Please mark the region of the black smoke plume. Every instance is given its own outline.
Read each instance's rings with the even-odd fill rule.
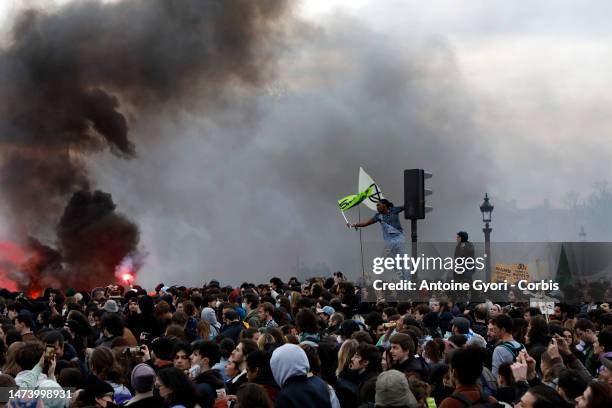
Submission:
[[[139,231],[137,226],[122,215],[115,212],[116,207],[110,194],[99,191],[92,193],[85,191],[79,191],[72,196],[62,216],[58,227],[59,247],[63,256],[65,268],[64,274],[68,282],[63,283],[67,286],[83,289],[109,284],[115,280],[114,273],[116,267],[126,255],[136,248],[139,240]]]
[[[258,85],[268,78],[288,6],[285,0],[222,0],[212,1],[190,0],[127,0],[111,3],[93,0],[72,2],[52,12],[27,9],[16,18],[7,46],[0,50],[0,142],[3,154],[0,176],[2,192],[11,213],[14,230],[25,236],[31,231],[54,222],[71,193],[93,187],[88,177],[86,158],[93,153],[108,150],[119,157],[129,159],[136,157],[136,148],[129,135],[130,121],[142,112],[169,111],[180,108],[193,108],[196,100],[200,112],[217,101],[227,88],[239,85]],[[87,269],[84,254],[91,254],[85,246],[99,244],[99,240],[118,245],[100,265],[106,267],[117,258],[114,251],[134,249],[138,241],[137,227],[116,215],[101,210],[113,201],[105,198],[98,202],[99,194],[79,193],[72,198],[59,227],[60,248],[65,261],[76,267]]]

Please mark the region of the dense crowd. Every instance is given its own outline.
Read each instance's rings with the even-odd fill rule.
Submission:
[[[141,407],[264,408],[274,407],[324,408],[383,407],[437,408],[491,407],[550,408],[557,407],[612,408],[612,314],[607,303],[557,304],[553,315],[543,315],[540,310],[523,304],[465,303],[435,298],[426,303],[369,303],[361,300],[359,288],[336,272],[332,278],[313,278],[301,284],[295,277],[284,283],[279,277],[258,285],[245,283],[238,287],[224,287],[214,280],[199,288],[157,286],[150,294],[140,287],[111,286],[85,291],[48,289],[36,299],[0,288],[0,308],[3,317],[0,332],[0,390],[61,390],[65,393],[34,394],[2,393],[5,407]]]

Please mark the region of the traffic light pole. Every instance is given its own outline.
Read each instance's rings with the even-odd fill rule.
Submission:
[[[413,259],[416,259],[418,255],[417,254],[417,219],[411,219],[411,250]],[[412,281],[416,281],[418,280],[417,275],[418,271],[414,271],[416,272],[411,276],[415,279]]]
[[[411,220],[411,241],[412,256],[414,259],[418,258],[417,249],[417,220],[425,218],[426,213],[433,209],[426,205],[426,197],[432,194],[432,191],[426,188],[425,181],[433,176],[432,174],[422,169],[406,169],[404,173],[404,217]],[[415,283],[418,279],[418,271],[415,270],[411,280]]]

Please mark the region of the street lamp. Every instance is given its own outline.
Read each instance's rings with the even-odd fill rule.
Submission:
[[[490,228],[491,217],[494,207],[490,202],[489,198],[487,193],[485,193],[484,201],[480,206],[480,210],[482,214],[482,219],[485,224],[485,228],[483,230],[485,237],[485,282],[490,282],[491,278],[491,265],[490,260],[491,256],[490,239],[490,235],[492,231],[492,228]]]
[[[579,234],[580,242],[585,242],[586,240],[586,235],[587,235],[584,229],[584,225],[583,227],[582,225]]]
[[[586,272],[585,267],[585,244],[587,235],[583,226],[582,225],[579,234],[580,243],[581,251],[581,267],[580,274],[581,276],[585,276]]]

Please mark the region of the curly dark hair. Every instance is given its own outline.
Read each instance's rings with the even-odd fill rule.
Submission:
[[[157,374],[157,378],[163,385],[171,390],[170,394],[166,398],[170,406],[182,405],[188,408],[193,408],[198,402],[197,394],[194,383],[188,378],[182,370],[174,367],[168,367],[160,370]]]

